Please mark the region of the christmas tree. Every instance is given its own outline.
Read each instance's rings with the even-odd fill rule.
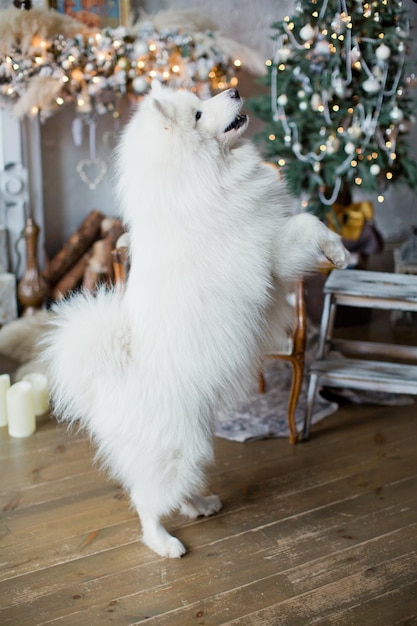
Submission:
[[[291,190],[297,197],[302,196],[304,209],[323,217],[344,192],[349,198],[358,188],[363,192],[380,192],[378,199],[383,201],[383,186],[401,178],[417,192],[417,162],[411,155],[406,138],[414,120],[413,113],[414,103],[409,92],[415,84],[415,75],[408,76],[405,62],[409,30],[408,16],[400,0],[386,0],[367,2],[356,0],[299,0],[296,5],[296,14],[272,25],[276,47],[275,57],[267,62],[269,94],[250,99],[247,106],[266,123],[261,135],[265,157],[282,167]]]

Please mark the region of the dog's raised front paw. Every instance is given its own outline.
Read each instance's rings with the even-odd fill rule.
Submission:
[[[340,237],[329,231],[328,236],[323,240],[321,245],[321,249],[323,253],[326,257],[336,268],[340,269],[344,269],[348,265],[349,257],[350,256],[348,250],[344,247]]]

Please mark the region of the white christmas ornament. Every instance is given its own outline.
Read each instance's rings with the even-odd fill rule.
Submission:
[[[288,98],[286,94],[281,94],[277,99],[277,101],[278,105],[282,106],[286,106],[288,102]]]
[[[397,122],[401,122],[403,120],[404,116],[404,115],[401,109],[400,109],[396,106],[394,106],[394,107],[390,113],[390,117],[393,121]]]
[[[320,106],[322,105],[322,101],[320,95],[318,94],[313,94],[310,101],[311,107],[314,111],[317,111]]]
[[[377,58],[384,61],[388,59],[391,55],[391,51],[389,47],[387,45],[383,44],[376,49],[375,53]]]
[[[345,83],[341,77],[337,77],[333,79],[332,84],[333,88],[335,92],[339,97],[343,97],[345,94]]]
[[[326,143],[327,153],[330,155],[334,154],[338,150],[340,143],[340,142],[336,137],[332,136],[330,136],[327,141]]]
[[[302,111],[306,111],[308,107],[307,102],[303,101],[299,103],[299,109]]]
[[[356,139],[359,138],[362,133],[362,130],[359,124],[356,123],[347,129],[347,132],[351,137]]]
[[[142,40],[137,40],[134,45],[134,53],[136,57],[140,57],[144,56],[148,53],[149,49],[148,43],[146,41]]]
[[[375,176],[376,176],[380,173],[381,169],[379,165],[375,163],[370,166],[370,173]]]
[[[141,94],[146,92],[149,86],[147,80],[142,76],[137,76],[137,77],[133,79],[132,84],[133,90],[137,93]]]
[[[354,143],[350,142],[347,142],[344,148],[346,154],[353,154],[355,150],[355,146]]]
[[[371,77],[362,83],[362,87],[365,92],[369,94],[374,94],[381,90],[381,85],[377,79]]]
[[[318,54],[327,56],[331,54],[330,53],[329,43],[324,39],[323,40],[319,40],[316,44],[314,48],[314,51]]]
[[[300,38],[304,41],[308,41],[314,38],[315,34],[315,30],[314,29],[310,24],[306,24],[303,28],[301,28],[299,32]]]
[[[291,56],[291,51],[288,47],[284,46],[278,50],[278,57],[280,61],[286,62]]]

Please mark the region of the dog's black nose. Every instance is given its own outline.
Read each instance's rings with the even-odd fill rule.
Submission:
[[[230,89],[230,97],[236,99],[240,99],[240,96],[238,90],[233,88],[234,89]]]

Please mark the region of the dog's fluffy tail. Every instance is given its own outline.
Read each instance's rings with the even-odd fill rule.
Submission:
[[[44,336],[42,342],[42,357],[47,366],[48,375],[53,409],[58,418],[72,422],[79,419],[83,421],[88,418],[95,401],[96,394],[102,392],[107,384],[115,384],[115,379],[122,373],[129,355],[129,342],[126,317],[122,313],[123,302],[122,293],[119,289],[108,291],[103,289],[94,295],[88,294],[77,295],[58,305],[54,308],[49,330]]]

